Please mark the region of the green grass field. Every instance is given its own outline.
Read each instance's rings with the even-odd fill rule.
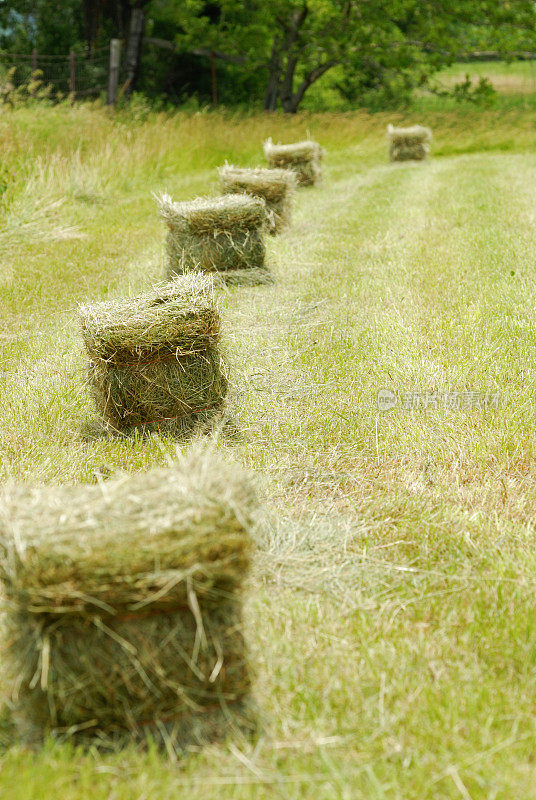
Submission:
[[[515,61],[510,63],[497,61],[493,62],[481,62],[457,63],[441,71],[438,75],[439,81],[445,85],[452,85],[463,80],[467,74],[473,79],[486,78],[490,81],[499,94],[515,94],[519,95],[534,94],[536,90],[536,61]]]
[[[170,797],[413,800],[536,798],[536,446],[534,437],[536,362],[536,113],[460,110],[421,118],[435,129],[433,157],[428,164],[388,165],[384,129],[389,116],[361,114],[241,117],[223,113],[165,116],[81,107],[7,109],[0,119],[0,480],[93,482],[98,471],[136,471],[167,463],[178,447],[172,440],[85,442],[81,430],[92,414],[75,304],[137,292],[162,279],[164,234],[151,193],[167,189],[178,200],[215,190],[215,167],[226,161],[255,166],[266,135],[287,142],[310,133],[327,148],[324,184],[298,193],[292,230],[268,243],[269,262],[278,282],[272,287],[238,288],[221,293],[222,315],[232,378],[229,408],[241,435],[217,446],[259,474],[267,500],[267,520],[248,593],[247,622],[263,729],[256,742],[234,740],[176,760],[152,750],[101,755],[53,742],[34,752],[19,745],[5,715],[0,754],[0,797],[12,800],[153,800]],[[377,411],[375,394],[382,386],[401,392],[500,392],[498,407]]]
[[[460,98],[453,96],[455,86],[462,84],[469,78],[472,92],[477,88],[480,79],[486,79],[493,89],[492,93],[473,99],[474,105],[504,111],[521,110],[536,111],[536,61],[515,61],[511,62],[491,61],[476,61],[474,62],[456,63],[431,75],[427,86],[415,91],[409,104],[406,96],[391,99],[389,107],[398,102],[401,108],[409,107],[415,113],[440,113],[446,110],[460,110]],[[343,74],[341,68],[336,67],[321,78],[317,83],[313,85],[305,97],[303,107],[310,111],[338,111],[347,110],[353,106],[343,98],[337,88]],[[382,100],[371,95],[370,100],[377,111],[383,109]],[[464,102],[470,110],[471,103]]]

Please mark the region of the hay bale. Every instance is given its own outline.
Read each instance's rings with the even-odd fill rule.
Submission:
[[[139,429],[142,433],[157,430],[174,435],[183,435],[197,425],[209,423],[222,408],[227,388],[219,347],[220,317],[214,301],[212,278],[196,273],[190,273],[150,292],[128,300],[104,302],[80,306],[79,311],[84,342],[90,362],[89,381],[97,410],[108,429],[124,434]]]
[[[274,145],[270,137],[263,145],[264,153],[270,168],[279,168],[294,171],[298,184],[303,186],[315,184],[321,176],[321,162],[323,155],[323,150],[318,143],[309,140],[287,145]]]
[[[192,268],[211,273],[230,274],[239,270],[264,270],[265,249],[263,235],[267,222],[266,206],[264,200],[244,194],[230,194],[217,198],[199,198],[190,202],[174,203],[168,195],[163,195],[159,200],[161,214],[168,228],[167,247],[168,262],[167,277],[172,277]]]
[[[5,485],[0,492],[0,578],[1,600],[0,631],[0,685],[22,737],[39,741],[45,733],[83,733],[107,739],[152,735],[171,736],[176,744],[212,738],[248,714],[248,698],[251,680],[242,628],[242,593],[252,551],[251,533],[257,502],[249,479],[237,468],[209,454],[196,454],[169,468],[112,479],[102,486],[33,487]]]
[[[278,233],[290,224],[291,204],[291,199],[297,183],[295,174],[290,171],[282,169],[248,169],[238,168],[227,164],[218,170],[220,179],[221,191],[225,194],[244,193],[264,199],[267,208],[270,233],[274,234]]]
[[[264,268],[254,269],[233,270],[217,275],[214,281],[215,285],[223,289],[234,286],[251,286],[270,285],[275,283],[272,273],[265,267]]]
[[[405,128],[396,128],[390,124],[387,129],[387,134],[389,142],[389,155],[391,161],[421,160],[425,160],[428,156],[430,149],[430,142],[432,138],[432,132],[430,128],[418,125]]]

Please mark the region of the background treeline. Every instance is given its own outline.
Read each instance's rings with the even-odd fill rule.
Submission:
[[[72,50],[89,61],[113,38],[123,39],[122,89],[125,96],[135,90],[163,103],[213,102],[295,112],[320,82],[350,106],[389,107],[404,105],[415,88],[425,86],[433,73],[450,63],[482,53],[492,57],[520,58],[536,52],[536,9],[531,0],[355,0],[134,0],[0,0],[0,47],[6,54],[65,54]]]

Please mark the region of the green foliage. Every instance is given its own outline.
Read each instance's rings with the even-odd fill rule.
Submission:
[[[0,103],[15,107],[32,104],[47,104],[53,101],[59,101],[63,99],[63,94],[54,91],[53,85],[43,83],[43,73],[39,70],[34,71],[27,80],[17,83],[15,79],[15,68],[10,68],[0,82]],[[0,176],[0,194],[2,180]]]
[[[372,107],[405,105],[415,87],[424,85],[434,72],[453,61],[461,48],[492,47],[510,53],[523,42],[525,46],[534,45],[533,27],[536,20],[533,4],[525,0],[497,4],[491,0],[454,0],[449,4],[411,0],[386,0],[382,4],[372,3],[355,4],[337,0],[278,0],[274,3],[256,2],[249,4],[247,11],[238,0],[222,0],[208,4],[196,0],[178,6],[175,17],[177,47],[183,51],[213,50],[219,53],[224,67],[240,62],[248,72],[263,78],[265,82],[264,108],[275,109],[279,104],[287,111],[296,111],[310,87],[325,74],[338,66],[343,71],[335,87],[348,102]],[[485,97],[486,87],[482,86],[475,95],[475,100]],[[500,24],[501,34],[495,35]]]
[[[54,55],[66,55],[75,45],[84,42],[83,13],[83,4],[82,0],[20,0],[16,0],[12,3],[0,4],[0,48],[22,53],[29,52],[35,47],[39,52]]]
[[[145,11],[145,36],[136,88],[161,103],[211,103],[215,96],[225,105],[245,105],[296,112],[313,85],[336,69],[332,88],[348,105],[374,108],[407,106],[414,89],[425,86],[435,72],[454,62],[461,53],[491,50],[512,59],[518,52],[536,50],[536,8],[532,0],[421,0],[386,0],[360,3],[347,0],[202,0],[118,0],[113,4],[100,0],[36,0],[17,0],[14,7],[0,4],[0,46],[29,53],[34,46],[41,52],[66,54],[71,49],[82,51],[115,36],[126,38],[131,10],[138,5]],[[460,86],[457,98],[483,104],[491,102],[490,87],[483,84],[476,87]]]
[[[494,88],[489,79],[485,77],[481,77],[475,85],[468,73],[463,81],[454,86],[453,93],[456,100],[473,102],[479,105],[490,105],[494,98],[496,93]]]

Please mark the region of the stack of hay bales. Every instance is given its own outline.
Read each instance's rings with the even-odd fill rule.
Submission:
[[[323,151],[319,144],[309,140],[287,145],[274,145],[270,137],[264,144],[264,153],[270,168],[279,168],[291,170],[295,173],[298,184],[303,186],[315,184],[321,176],[321,163]]]
[[[389,144],[389,155],[391,161],[425,160],[429,153],[432,136],[432,132],[430,128],[418,125],[405,128],[396,128],[390,124],[387,129],[387,133]]]
[[[191,272],[151,292],[125,301],[102,302],[79,307],[83,338],[90,362],[90,383],[97,409],[109,431],[126,434],[138,429],[141,433],[157,430],[174,435],[183,435],[197,425],[208,423],[223,406],[227,388],[219,346],[220,318],[215,304],[211,277]]]
[[[168,195],[163,195],[159,200],[161,214],[168,228],[167,247],[168,261],[167,278],[182,274],[186,270],[194,268],[217,275],[227,283],[250,283],[265,282],[270,277],[265,265],[265,249],[263,234],[267,224],[267,214],[264,199],[243,194],[230,194],[217,198],[199,198],[189,202],[173,202]]]
[[[242,628],[242,595],[252,550],[252,527],[257,510],[256,496],[247,476],[210,453],[196,454],[170,468],[111,480],[100,486],[27,487],[5,485],[0,493],[0,577],[1,599],[0,630],[0,684],[22,737],[38,742],[46,733],[89,734],[107,741],[126,737],[144,738],[148,733],[180,746],[195,741],[200,743],[230,731],[233,723],[253,723],[249,695],[251,680]]]
[[[268,213],[270,233],[275,234],[280,232],[290,224],[291,204],[292,195],[297,183],[295,174],[288,170],[280,169],[265,169],[261,168],[251,169],[238,168],[227,164],[219,169],[219,173],[221,189],[224,194],[243,193],[264,199]]]

